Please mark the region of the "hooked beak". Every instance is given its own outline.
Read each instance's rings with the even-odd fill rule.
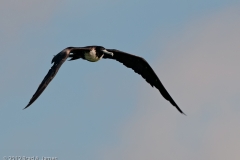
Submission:
[[[101,51],[105,52],[103,53],[113,56],[114,54],[113,53],[108,51],[105,49]]]

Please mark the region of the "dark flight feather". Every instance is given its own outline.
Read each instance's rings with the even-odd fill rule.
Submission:
[[[66,52],[60,52],[60,53],[53,57],[52,62],[50,63],[54,63],[50,70],[48,72],[39,86],[37,90],[34,94],[30,100],[30,101],[26,107],[23,109],[25,109],[31,105],[41,94],[52,80],[54,78],[62,64],[63,64],[68,57],[70,55]]]
[[[113,52],[114,56],[104,55],[103,59],[104,58],[114,59],[122,63],[127,67],[133,69],[136,73],[140,74],[153,88],[153,86],[157,88],[165,99],[169,101],[172,105],[176,107],[178,111],[184,114],[184,113],[178,106],[169,94],[163,85],[154,71],[148,63],[144,58],[140,57],[127,53],[114,49],[106,49],[110,52]]]

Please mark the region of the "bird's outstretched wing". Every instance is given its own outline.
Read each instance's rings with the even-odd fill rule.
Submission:
[[[62,52],[58,53],[52,60],[52,63],[54,63],[50,70],[48,72],[39,86],[37,90],[32,97],[28,104],[24,109],[25,109],[31,105],[41,94],[45,89],[51,81],[54,78],[58,71],[61,66],[69,56],[69,52]]]
[[[107,55],[105,54],[103,58],[115,59],[116,60],[122,63],[127,67],[133,69],[136,73],[140,74],[153,88],[153,86],[157,88],[165,99],[169,101],[173,106],[175,106],[180,113],[184,114],[184,113],[178,106],[169,94],[159,79],[154,71],[151,67],[146,60],[141,57],[140,57],[123,52],[118,50],[112,49],[106,49],[110,52],[113,52],[114,55],[113,56]]]

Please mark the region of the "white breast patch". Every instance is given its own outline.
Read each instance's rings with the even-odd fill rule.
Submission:
[[[101,57],[97,57],[96,52],[95,48],[94,50],[93,48],[90,52],[86,52],[84,53],[85,59],[91,62],[95,62],[99,60],[104,56],[102,55]]]

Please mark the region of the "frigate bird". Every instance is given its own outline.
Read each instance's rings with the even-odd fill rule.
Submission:
[[[91,62],[95,62],[103,58],[106,59],[113,59],[122,63],[127,67],[132,69],[137,73],[141,75],[152,87],[156,87],[160,92],[164,98],[170,102],[180,113],[184,114],[183,112],[178,106],[172,98],[164,87],[163,85],[154,71],[145,59],[141,57],[137,56],[124,52],[114,49],[105,49],[104,47],[100,46],[88,46],[84,47],[68,47],[63,50],[59,53],[53,57],[52,61],[53,65],[43,80],[40,84],[37,90],[34,94],[30,100],[28,104],[24,109],[28,107],[38,98],[55,76],[57,73],[62,64],[66,61],[67,58],[70,58],[70,61],[75,60],[81,58],[85,60],[87,60]]]

